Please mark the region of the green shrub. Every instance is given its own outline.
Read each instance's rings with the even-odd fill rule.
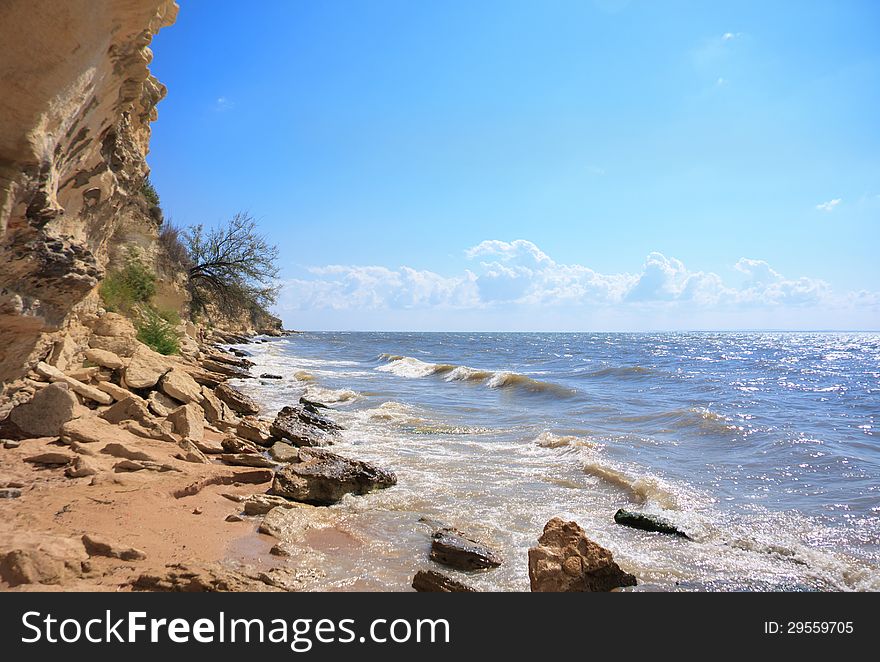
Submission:
[[[108,273],[101,285],[99,293],[107,309],[114,312],[129,312],[136,304],[147,304],[156,292],[156,276],[150,272],[136,256],[130,253],[128,262],[125,268]]]
[[[156,312],[160,318],[172,327],[177,327],[181,322],[181,318],[178,312],[172,308],[168,308],[164,309],[156,309]]]
[[[154,309],[148,307],[143,310],[142,318],[137,324],[138,333],[137,339],[155,351],[165,355],[176,354],[180,352],[179,339],[173,327]]]
[[[146,177],[143,182],[141,192],[143,196],[152,207],[160,207],[160,198],[155,188],[148,177]]]

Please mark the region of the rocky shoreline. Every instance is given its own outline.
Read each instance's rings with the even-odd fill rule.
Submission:
[[[252,378],[247,352],[229,346],[269,340],[187,326],[184,356],[159,355],[138,341],[132,323],[118,314],[104,313],[91,320],[87,350],[62,362],[49,355],[18,383],[11,384],[0,427],[0,513],[0,590],[297,590],[321,575],[321,563],[332,563],[332,556],[309,554],[307,532],[334,526],[334,510],[326,508],[350,494],[356,496],[396,485],[397,477],[386,469],[329,451],[341,429],[327,406],[303,398],[275,413],[262,412],[259,404],[229,384],[227,380]],[[618,567],[609,551],[592,542],[576,523],[553,518],[528,556],[532,591],[605,591],[636,584],[635,578]],[[423,519],[431,531],[424,567],[413,568],[413,588],[420,591],[474,591],[455,577],[491,570],[507,562],[486,545],[451,526]],[[619,523],[650,530],[651,521],[626,512]],[[653,531],[673,533],[666,522],[658,522]],[[440,572],[444,567],[458,572],[454,577]]]

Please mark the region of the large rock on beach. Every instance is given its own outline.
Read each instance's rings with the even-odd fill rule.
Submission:
[[[477,592],[475,589],[434,570],[419,570],[414,577],[412,583],[412,587],[418,592]]]
[[[623,509],[619,509],[614,516],[615,523],[628,527],[650,532],[656,532],[681,537],[686,539],[690,539],[688,535],[668,520],[660,516],[648,513],[636,512],[630,511]]]
[[[435,562],[461,570],[469,571],[493,568],[501,565],[502,559],[496,552],[479,542],[467,537],[459,531],[450,527],[445,527],[435,531],[432,536],[432,542],[430,558]]]
[[[167,358],[143,345],[139,345],[133,354],[124,372],[125,385],[131,389],[143,389],[155,387],[159,381],[171,368],[170,362]]]
[[[66,383],[54,383],[43,388],[34,395],[30,402],[15,407],[10,414],[10,420],[17,425],[20,430],[28,436],[39,437],[58,436],[64,424],[76,417],[77,399]]]
[[[202,398],[201,391],[201,387],[190,375],[182,370],[172,369],[163,376],[159,382],[159,388],[166,395],[182,403],[200,402]]]
[[[328,419],[308,411],[303,406],[287,406],[280,410],[270,427],[270,433],[276,437],[288,440],[294,445],[308,447],[326,446],[333,442],[328,435],[342,428]]]
[[[217,397],[234,411],[243,415],[253,415],[258,414],[260,410],[259,406],[253,399],[249,397],[225,383],[221,383],[214,389],[214,393]]]
[[[174,410],[168,415],[167,420],[173,424],[174,432],[185,438],[194,441],[199,442],[203,439],[204,433],[204,425],[205,421],[202,407],[194,403],[189,403]]]
[[[301,448],[299,452],[298,462],[290,463],[276,473],[271,492],[295,501],[318,505],[330,505],[337,502],[347,494],[362,495],[377,489],[387,488],[396,484],[397,480],[393,473],[366,462],[349,459],[325,450]]]
[[[584,530],[575,522],[555,517],[548,521],[536,547],[529,548],[529,575],[532,592],[597,592],[610,591],[616,588],[637,585],[636,577],[623,571],[614,560],[611,552],[588,538]]]

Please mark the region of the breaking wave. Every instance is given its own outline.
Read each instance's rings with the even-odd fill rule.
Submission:
[[[553,393],[560,396],[573,395],[573,390],[554,383],[542,381],[519,373],[507,371],[493,371],[449,364],[427,362],[411,357],[389,354],[381,354],[379,358],[387,362],[383,365],[377,366],[377,371],[407,378],[420,378],[436,375],[445,375],[445,381],[483,382],[488,388],[498,388],[517,387],[528,391]]]
[[[594,476],[607,483],[622,489],[636,502],[642,504],[653,502],[665,509],[676,510],[680,508],[678,497],[673,492],[662,485],[656,478],[647,476],[633,477],[629,476],[623,472],[596,461],[589,461],[584,464],[583,469],[586,474]]]

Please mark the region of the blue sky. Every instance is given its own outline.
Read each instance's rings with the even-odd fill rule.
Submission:
[[[182,0],[178,22],[155,38],[153,72],[170,90],[160,107],[148,160],[166,212],[177,225],[213,224],[242,209],[252,213],[281,252],[283,290],[277,307],[288,327],[310,329],[593,330],[775,328],[880,328],[880,125],[880,2],[846,2],[511,1],[286,1],[254,3]]]

